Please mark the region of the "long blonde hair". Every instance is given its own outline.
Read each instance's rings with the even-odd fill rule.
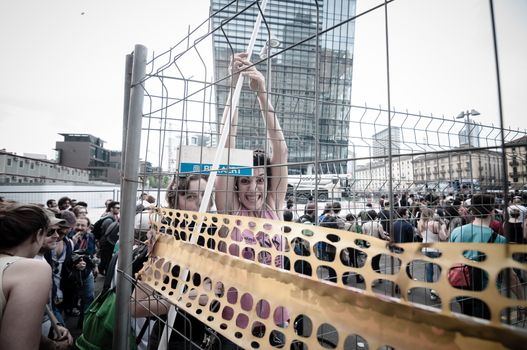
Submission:
[[[433,220],[434,215],[434,211],[432,209],[428,208],[422,208],[420,212],[420,218],[418,222],[418,228],[419,232],[423,232],[427,229],[428,223],[429,221]]]

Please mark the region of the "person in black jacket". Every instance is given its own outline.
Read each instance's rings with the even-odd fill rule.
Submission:
[[[416,234],[416,230],[413,225],[408,222],[408,208],[402,207],[398,209],[397,213],[399,218],[393,222],[393,241],[396,243],[411,243],[415,241]],[[413,275],[410,270],[410,265],[406,265],[406,269],[407,274],[411,279]]]
[[[71,257],[64,264],[61,281],[61,288],[72,294],[73,305],[76,306],[76,302],[79,298],[81,301],[78,324],[77,328],[82,328],[83,316],[89,306],[94,299],[94,283],[93,272],[96,266],[96,265],[91,256],[85,250],[82,249],[73,251]]]
[[[395,243],[409,243],[414,242],[415,230],[413,226],[408,222],[408,208],[400,207],[397,212],[399,219],[395,220],[393,226],[394,226],[393,233],[393,239]]]
[[[380,210],[378,214],[379,220],[382,226],[384,231],[390,233],[390,228],[391,230],[390,223],[390,210],[391,212],[390,206],[390,202],[388,201],[384,201],[384,207]],[[396,216],[394,212],[392,210],[392,220],[396,220]]]

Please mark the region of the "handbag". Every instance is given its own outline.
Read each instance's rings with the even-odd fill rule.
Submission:
[[[453,265],[450,269],[448,273],[448,280],[451,286],[462,289],[470,289],[471,285],[471,266],[460,263]]]
[[[483,277],[485,273],[483,270],[461,263],[454,264],[449,270],[447,277],[449,282],[451,286],[459,289],[480,291],[484,289],[483,286]],[[487,243],[493,243],[496,239],[498,234],[495,232],[493,232]],[[477,261],[483,261],[482,257],[479,257],[474,260]]]
[[[77,340],[75,344],[77,349],[86,350],[112,349],[114,320],[116,304],[115,306],[116,297],[115,288],[111,288],[99,294],[89,307],[84,317],[83,327],[81,336]],[[136,350],[136,339],[131,331],[129,344],[131,350]]]

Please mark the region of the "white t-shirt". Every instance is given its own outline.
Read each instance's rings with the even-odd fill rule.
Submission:
[[[517,209],[520,211],[520,215],[519,219],[523,226],[526,216],[527,212],[527,208],[524,206],[520,204],[511,204],[509,207],[509,214],[511,210],[512,209]]]
[[[379,222],[375,221],[366,221],[362,226],[362,233],[370,236],[382,239],[384,239],[384,231],[382,226]]]

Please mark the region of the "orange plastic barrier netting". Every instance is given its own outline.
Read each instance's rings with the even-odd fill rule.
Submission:
[[[449,244],[407,244],[389,247],[385,241],[356,233],[312,226],[253,218],[179,211],[159,207],[152,216],[153,226],[158,233],[154,256],[141,271],[140,278],[178,307],[183,309],[234,342],[247,349],[265,349],[273,347],[291,349],[337,348],[342,349],[376,349],[385,345],[400,349],[455,348],[520,348],[527,339],[527,331],[504,323],[516,317],[515,308],[527,305],[526,300],[518,300],[504,292],[503,277],[507,268],[525,269],[525,264],[517,261],[522,253],[527,253],[527,247],[523,245]],[[476,266],[488,273],[488,285],[483,291],[467,291],[454,288],[448,282],[447,271],[459,261]],[[477,297],[489,307],[491,316],[489,321],[460,316],[452,306],[457,297]],[[434,262],[439,273],[433,284],[414,279],[405,271],[425,262]],[[409,301],[408,290],[416,291],[420,288],[436,289],[441,301],[438,308]],[[485,254],[485,261],[477,262],[466,259],[462,254],[468,250],[476,250]],[[441,257],[433,259],[425,256],[422,248],[435,248]],[[379,271],[374,271],[371,261],[379,255],[383,262]],[[199,226],[197,245],[189,244],[189,238]],[[380,279],[386,287],[383,292],[374,287]]]

